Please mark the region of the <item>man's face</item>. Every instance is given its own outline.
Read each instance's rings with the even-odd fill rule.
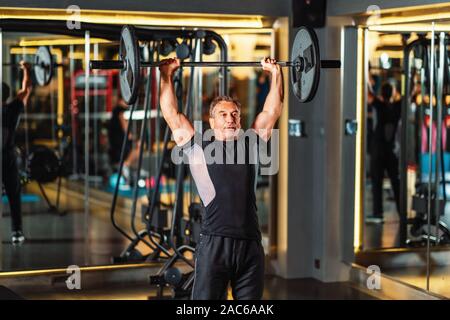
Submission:
[[[222,101],[217,104],[214,109],[213,113],[215,117],[210,117],[209,121],[211,127],[214,131],[215,137],[218,140],[234,140],[241,127],[240,120],[240,112],[237,106],[232,102]]]

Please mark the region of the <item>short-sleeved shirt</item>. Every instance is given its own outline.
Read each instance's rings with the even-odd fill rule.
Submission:
[[[19,123],[21,113],[24,111],[24,105],[22,101],[18,99],[14,99],[14,100],[2,107],[2,148],[4,152],[12,151],[15,146],[15,139],[17,127]]]
[[[215,235],[239,239],[253,239],[260,240],[261,238],[257,214],[256,198],[255,194],[258,169],[258,146],[260,139],[256,134],[251,138],[243,134],[233,141],[221,141],[212,139],[208,141],[204,141],[194,136],[191,140],[181,147],[189,162],[189,166],[199,194],[205,208],[205,214],[203,218],[201,232],[208,235]]]

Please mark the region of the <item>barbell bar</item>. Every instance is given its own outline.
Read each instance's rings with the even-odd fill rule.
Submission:
[[[282,67],[290,67],[291,73],[291,82],[294,93],[300,102],[310,102],[314,97],[318,87],[321,68],[340,68],[341,64],[340,60],[321,60],[320,57],[318,40],[314,30],[306,27],[301,27],[296,34],[291,51],[291,61],[284,61],[276,62]],[[119,60],[94,60],[90,62],[90,69],[116,69],[120,70],[120,80],[122,97],[127,104],[131,104],[135,103],[137,98],[140,80],[140,68],[152,68],[159,67],[160,63],[156,62],[141,62],[138,46],[138,41],[132,26],[125,25],[122,29],[120,43],[119,56]],[[186,62],[182,61],[181,66],[186,67],[260,67],[262,63],[253,61],[224,61],[208,62],[210,61]]]
[[[253,61],[207,61],[189,62],[181,61],[181,67],[261,67],[261,63]],[[94,60],[90,62],[90,69],[122,69],[126,68],[126,61],[116,60]],[[337,60],[321,60],[321,68],[340,68],[341,63]],[[277,61],[277,64],[283,67],[293,67],[302,68],[302,62],[282,61]],[[141,68],[153,68],[161,66],[159,62],[154,62],[150,63],[146,62],[141,62],[140,65]]]

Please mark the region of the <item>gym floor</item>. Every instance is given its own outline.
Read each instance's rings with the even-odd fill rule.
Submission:
[[[373,300],[377,298],[360,291],[354,284],[347,282],[326,283],[310,278],[288,280],[273,276],[266,276],[265,283],[265,288],[263,296],[263,300],[359,300]],[[62,289],[43,292],[32,292],[14,288],[16,292],[26,299],[41,300],[113,300],[117,299],[122,300],[147,300],[155,294],[155,289],[150,289],[148,284],[137,284],[127,285],[121,284],[119,285],[110,285],[99,288],[78,290],[70,291],[66,289]],[[228,295],[231,300],[231,290]]]
[[[384,223],[380,224],[364,223],[364,238],[363,247],[368,250],[384,248],[385,249],[399,247],[400,242],[399,237],[399,216],[397,212],[391,189],[387,179],[386,179],[383,190],[384,221]],[[370,179],[366,183],[364,207],[365,216],[370,216],[373,210]]]
[[[23,209],[24,213],[23,217],[25,227],[24,232],[28,239],[24,244],[17,246],[12,245],[8,236],[9,226],[9,212],[2,213],[6,222],[3,226],[3,270],[22,270],[47,269],[50,259],[54,268],[66,268],[69,264],[86,265],[109,265],[112,256],[118,256],[126,244],[125,240],[118,234],[109,221],[109,209],[105,206],[92,204],[91,208],[93,213],[90,217],[90,246],[86,255],[86,246],[82,231],[84,226],[83,211],[79,209],[80,202],[75,198],[67,198],[62,194],[61,203],[67,212],[61,215],[53,212],[48,212],[48,207],[43,199],[37,202],[25,203]],[[273,276],[266,276],[265,283],[264,299],[327,299],[365,299],[370,300],[375,298],[359,290],[355,284],[350,282],[325,283],[311,278],[288,280]],[[133,283],[129,285],[119,284],[109,284],[91,287],[86,289],[72,291],[59,287],[35,291],[35,289],[16,287],[13,282],[7,286],[26,299],[41,300],[101,300],[105,299],[136,300],[146,300],[155,293],[155,289],[150,288],[147,283]],[[55,186],[51,185],[46,187],[50,200],[54,200],[56,195]],[[30,187],[31,191],[37,188]],[[122,215],[119,209],[118,216]]]
[[[5,210],[3,217],[5,222],[2,226],[3,260],[3,270],[32,270],[47,269],[51,259],[53,268],[65,268],[69,265],[74,264],[81,266],[88,265],[108,265],[111,261],[111,257],[119,255],[127,243],[112,226],[109,219],[109,208],[100,202],[90,204],[92,214],[89,218],[89,231],[90,241],[87,253],[83,234],[84,226],[84,211],[80,209],[80,201],[82,194],[78,197],[69,197],[63,192],[60,200],[61,206],[64,210],[63,214],[55,212],[49,212],[48,207],[43,198],[23,204],[24,232],[27,238],[26,242],[18,246],[11,244],[9,237],[9,213]],[[359,290],[355,284],[350,282],[325,283],[311,278],[288,280],[273,276],[266,276],[265,283],[264,299],[377,299]],[[147,283],[135,283],[128,285],[109,284],[96,286],[81,290],[69,291],[65,288],[58,287],[45,290],[34,291],[33,289],[16,287],[13,282],[7,286],[26,299],[76,300],[95,299],[147,300],[151,296],[155,294],[155,289],[151,289]],[[49,184],[45,188],[50,200],[54,203],[56,196],[56,185]],[[32,191],[39,197],[37,186],[29,185],[25,193]],[[123,214],[119,206],[117,214],[119,221],[126,222],[121,218]],[[129,229],[125,223],[125,229]]]

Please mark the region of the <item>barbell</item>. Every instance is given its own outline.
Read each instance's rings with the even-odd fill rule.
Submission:
[[[321,68],[340,68],[341,64],[340,60],[320,60],[320,56],[318,40],[314,30],[306,27],[301,27],[296,34],[291,52],[291,61],[281,61],[277,63],[283,67],[290,67],[291,73],[291,82],[294,93],[300,102],[308,102],[312,100],[316,94],[319,82]],[[138,96],[138,92],[140,80],[140,68],[152,68],[160,66],[158,62],[141,62],[138,47],[138,42],[133,27],[127,25],[122,28],[120,41],[119,54],[119,60],[94,60],[90,62],[90,69],[116,69],[120,70],[120,75],[121,93],[124,100],[127,104],[134,104]],[[261,66],[260,62],[249,61],[187,62],[182,61],[181,66],[188,67],[256,67]]]
[[[57,67],[63,67],[63,64],[54,63],[50,50],[47,46],[39,46],[35,54],[34,61],[31,65],[33,69],[36,81],[39,86],[44,86],[49,84],[52,78],[54,73],[54,69]],[[3,67],[4,66],[20,67],[20,64],[14,63],[3,63]]]

